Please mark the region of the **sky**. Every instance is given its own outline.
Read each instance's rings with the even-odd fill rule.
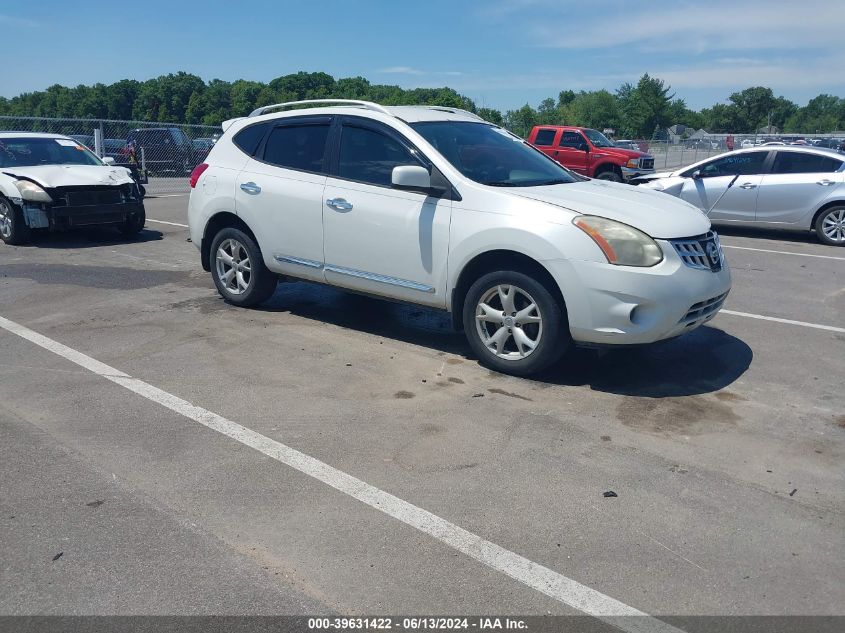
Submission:
[[[181,70],[209,79],[266,81],[301,70],[326,72],[335,77],[362,76],[374,83],[396,84],[405,88],[449,86],[472,98],[478,105],[506,110],[537,103],[564,90],[616,89],[624,82],[635,82],[644,72],[662,79],[694,110],[725,101],[733,91],[760,84],[802,105],[821,92],[845,97],[845,2],[841,0],[699,0],[693,1],[553,0],[400,0],[198,1],[0,0],[0,28],[4,43],[4,62],[0,68],[0,96],[10,97],[54,85],[109,83],[125,78],[142,80]]]

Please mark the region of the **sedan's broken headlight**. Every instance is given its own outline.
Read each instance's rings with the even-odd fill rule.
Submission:
[[[41,187],[32,181],[26,180],[18,180],[14,183],[21,194],[21,197],[25,200],[36,202],[52,202],[52,200],[48,193]]]
[[[602,217],[585,215],[576,217],[573,222],[576,226],[589,235],[602,251],[610,264],[645,267],[653,266],[663,261],[663,253],[659,246],[651,237],[629,225]]]

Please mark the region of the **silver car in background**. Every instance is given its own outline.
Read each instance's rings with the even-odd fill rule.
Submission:
[[[676,196],[698,207],[707,213],[714,224],[737,225],[805,231],[815,230],[818,240],[829,245],[845,246],[845,154],[832,150],[803,146],[774,145],[737,150],[704,160],[674,172],[658,173],[638,179],[636,184]]]

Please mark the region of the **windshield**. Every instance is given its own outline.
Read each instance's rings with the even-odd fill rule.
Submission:
[[[103,163],[89,150],[74,140],[62,138],[36,137],[0,138],[0,167],[16,167],[46,165],[102,165]]]
[[[498,127],[483,123],[446,121],[413,123],[409,125],[433,146],[463,175],[479,183],[492,186],[515,187],[535,186],[576,182],[578,178],[557,163],[529,145],[521,139]]]
[[[608,147],[612,147],[616,146],[599,131],[592,129],[584,129],[583,132],[594,146],[598,148]],[[623,141],[628,143],[631,141]]]

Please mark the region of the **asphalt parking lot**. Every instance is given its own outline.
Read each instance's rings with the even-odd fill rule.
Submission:
[[[810,237],[744,230],[721,231],[735,285],[721,315],[690,335],[650,347],[609,352],[574,350],[557,369],[531,380],[501,376],[478,365],[446,315],[300,283],[282,284],[263,310],[242,310],[223,303],[187,237],[185,196],[147,199],[147,229],[130,244],[106,229],[41,237],[28,247],[0,246],[0,579],[0,614],[545,614],[758,615],[845,615],[845,469],[845,250],[816,244]]]

